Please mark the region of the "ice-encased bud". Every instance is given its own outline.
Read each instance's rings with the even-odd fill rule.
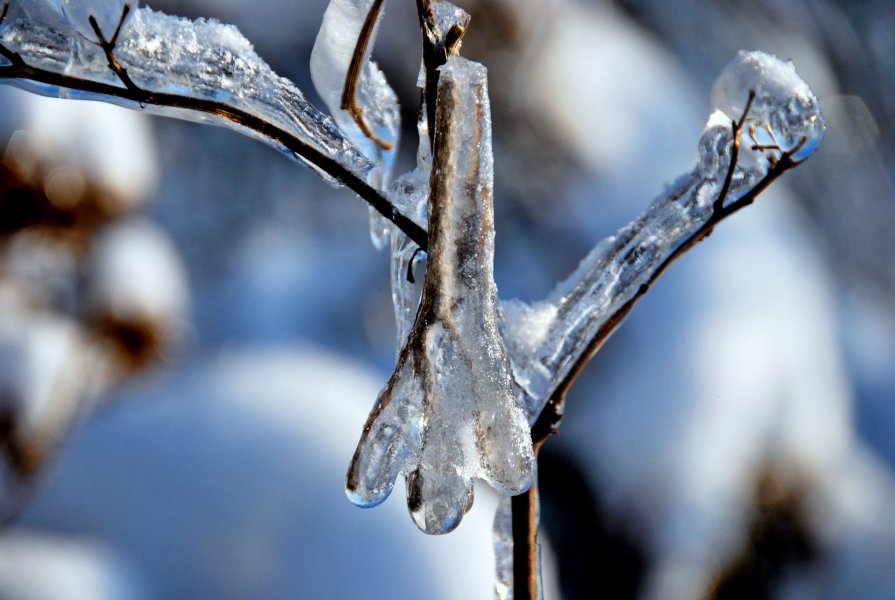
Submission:
[[[125,5],[129,5],[130,9],[128,16],[132,14],[137,7],[137,0],[61,0],[61,7],[71,26],[84,37],[91,41],[97,41],[97,36],[89,21],[91,16],[95,19],[100,30],[106,40],[111,40],[122,18]]]
[[[825,127],[818,100],[808,85],[798,76],[792,61],[783,61],[772,55],[758,51],[741,51],[724,69],[714,84],[712,92],[712,103],[714,108],[721,111],[731,119],[737,120],[741,117],[751,92],[756,93],[746,124],[754,124],[757,139],[762,144],[778,144],[784,152],[801,145],[792,157],[795,161],[802,160],[814,152],[822,139]],[[744,133],[749,133],[746,126]]]
[[[432,176],[430,180],[428,260],[420,307],[394,371],[368,419],[348,473],[346,489],[350,499],[361,507],[378,504],[389,494],[399,473],[407,474],[408,504],[415,523],[427,533],[445,533],[455,528],[472,501],[472,479],[482,478],[506,496],[523,492],[534,479],[534,458],[527,420],[514,395],[509,363],[497,326],[496,289],[493,278],[493,174],[490,113],[484,66],[452,56],[440,73]]]

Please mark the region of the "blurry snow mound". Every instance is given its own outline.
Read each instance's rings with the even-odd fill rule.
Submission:
[[[140,583],[128,565],[107,548],[94,543],[58,536],[20,530],[15,530],[0,536],[0,596],[6,600],[138,600],[145,598]]]
[[[231,349],[149,387],[124,392],[131,400],[113,404],[75,435],[55,477],[22,518],[25,524],[98,539],[139,567],[150,597],[377,598],[491,598],[493,593],[491,521],[497,500],[482,487],[475,507],[466,517],[470,525],[442,539],[421,535],[408,518],[400,498],[372,511],[359,510],[344,498],[344,472],[371,401],[376,397],[381,377],[342,357],[310,349],[266,348]]]
[[[97,102],[59,102],[53,99],[22,93],[25,113],[21,128],[28,132],[39,155],[61,167],[79,172],[108,194],[106,209],[112,214],[130,212],[148,198],[158,180],[158,168],[152,131],[147,117],[136,112]]]

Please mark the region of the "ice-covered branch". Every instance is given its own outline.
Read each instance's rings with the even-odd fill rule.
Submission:
[[[740,52],[721,74],[712,91],[714,108],[699,143],[697,167],[674,182],[639,218],[596,247],[569,278],[560,284],[548,300],[532,305],[516,301],[503,303],[502,329],[512,361],[519,394],[528,407],[535,453],[562,420],[564,396],[582,368],[617,328],[637,302],[674,261],[711,233],[717,224],[749,204],[784,172],[798,165],[815,150],[823,137],[824,123],[816,97],[795,72],[793,65],[760,52]],[[537,494],[534,488],[512,499],[512,516],[499,512],[495,524],[497,541],[499,597],[540,598],[537,534]]]
[[[101,15],[85,15],[84,2],[62,4],[53,0],[5,0],[2,9],[3,17],[0,27],[0,80],[36,93],[63,98],[99,100],[146,112],[227,127],[266,143],[323,175],[330,183],[347,185],[424,249],[428,243],[426,231],[402,214],[370,180],[374,165],[331,119],[312,106],[298,88],[272,71],[235,27],[204,19],[192,20],[170,16],[144,7],[121,12]],[[65,9],[70,4],[79,10]]]
[[[748,204],[776,178],[808,157],[821,141],[824,125],[817,100],[807,85],[796,75],[793,65],[761,52],[741,52],[721,74],[713,91],[714,108],[700,141],[697,167],[677,179],[641,216],[596,247],[582,262],[576,271],[544,301],[531,305],[512,300],[503,304],[503,330],[517,378],[532,418],[537,417],[549,399],[566,388],[581,367],[609,336],[652,284],[676,258],[711,233],[717,223]]]

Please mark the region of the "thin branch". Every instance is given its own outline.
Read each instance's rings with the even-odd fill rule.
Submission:
[[[110,64],[110,68],[122,81],[125,87],[76,77],[27,65],[18,54],[0,44],[0,53],[12,63],[0,67],[0,79],[32,81],[44,85],[130,101],[142,107],[151,106],[184,110],[215,116],[227,120],[274,142],[345,185],[356,193],[382,215],[393,223],[424,250],[428,248],[428,235],[426,231],[405,215],[383,195],[364,180],[334,159],[285,130],[262,118],[245,110],[218,101],[161,92],[153,92],[142,89],[127,77],[123,68],[119,72],[114,64]],[[110,63],[118,63],[110,47],[107,58],[111,55]],[[110,45],[101,40],[101,44]]]
[[[738,160],[740,143],[739,141],[743,128],[743,126],[750,111],[756,95],[754,91],[750,90],[749,96],[742,115],[739,121],[732,121],[732,127],[731,158],[722,188],[716,200],[713,205],[713,209],[716,213],[721,209],[728,196],[733,177]],[[750,134],[752,130],[750,127]]]
[[[391,150],[393,145],[375,134],[369,127],[363,117],[363,109],[356,102],[356,89],[360,78],[365,56],[384,0],[375,0],[367,14],[359,34],[347,73],[342,95],[340,107],[344,110],[348,110],[355,122],[361,130],[363,134],[385,150]]]
[[[130,11],[130,5],[126,3],[123,7],[120,19],[113,36],[109,41],[106,40],[94,16],[89,15],[89,22],[97,37],[99,44],[105,55],[108,62],[109,67],[128,89],[133,90],[139,90],[138,86],[133,82],[127,73],[126,69],[121,65],[114,53],[114,48],[121,30],[123,24]]]
[[[538,529],[536,483],[528,491],[511,498],[513,550],[513,597],[517,600],[537,600],[538,579],[537,537]]]

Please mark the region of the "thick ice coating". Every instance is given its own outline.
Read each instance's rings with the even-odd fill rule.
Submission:
[[[371,412],[348,473],[347,492],[354,503],[367,506],[379,503],[389,494],[399,473],[407,474],[408,505],[416,525],[428,533],[444,533],[454,529],[472,502],[472,479],[481,477],[503,494],[519,493],[530,487],[534,474],[534,460],[528,424],[514,396],[508,360],[497,328],[496,289],[493,279],[493,180],[489,107],[484,66],[452,56],[441,71],[429,206],[429,253],[421,303],[413,326],[399,356],[397,367]]]
[[[755,187],[785,152],[793,151],[792,160],[804,160],[815,150],[823,137],[824,123],[817,100],[806,83],[796,75],[793,65],[761,52],[740,52],[722,73],[714,87],[713,102],[716,108],[709,118],[699,143],[697,165],[670,185],[637,219],[598,245],[581,263],[576,271],[545,300],[531,305],[517,301],[503,302],[501,326],[517,382],[531,419],[537,416],[550,396],[584,354],[597,350],[590,345],[603,327],[611,330],[619,323],[610,320],[647,285],[671,254],[712,218],[730,164],[733,120],[740,120],[752,92],[755,96],[741,135],[738,161],[723,205],[727,207]]]
[[[277,128],[364,180],[368,180],[373,164],[333,122],[309,103],[302,92],[287,80],[276,75],[235,27],[212,20],[174,17],[146,8],[132,10],[118,37],[114,53],[131,80],[144,91],[222,104],[268,124],[266,133],[246,127],[237,119],[223,118],[214,112],[140,104],[112,93],[76,91],[20,79],[1,79],[6,82],[43,95],[98,100],[158,114],[220,125],[259,139],[301,162],[306,162],[282,142]],[[125,86],[108,66],[108,61],[100,47],[72,24],[82,22],[84,12],[92,14],[93,4],[66,2],[80,14],[67,19],[59,0],[13,0],[0,33],[0,42],[11,51],[19,53],[26,64],[32,67],[120,89]],[[98,22],[105,37],[111,39],[118,21],[114,14],[117,4],[110,0],[99,3]],[[0,57],[0,70],[9,62]],[[185,103],[172,100],[169,104],[179,106]]]

